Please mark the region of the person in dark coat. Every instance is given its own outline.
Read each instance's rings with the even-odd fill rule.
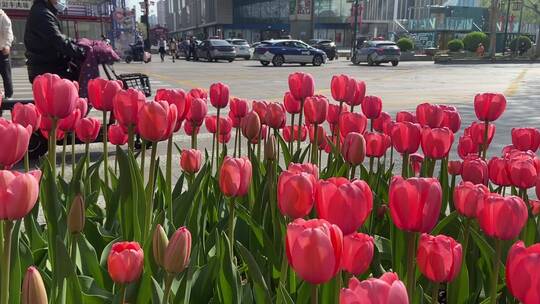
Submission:
[[[79,72],[78,66],[85,60],[85,51],[72,40],[63,34],[60,21],[57,16],[58,12],[66,9],[66,0],[34,0],[26,24],[24,39],[24,43],[26,48],[27,68],[30,82],[32,82],[36,76],[46,73],[53,73],[70,80],[78,80]]]

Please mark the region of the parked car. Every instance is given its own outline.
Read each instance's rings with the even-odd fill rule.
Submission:
[[[373,41],[366,41],[362,44],[359,44],[354,53],[351,60],[354,64],[359,64],[362,62],[367,62],[369,66],[375,65],[379,65],[382,63],[387,63],[391,62],[392,66],[397,66],[399,62],[401,53],[399,48],[394,42],[390,41],[382,41],[377,40]]]
[[[269,40],[263,42],[254,49],[253,59],[258,60],[263,66],[267,66],[271,63],[275,66],[281,66],[285,63],[299,63],[303,65],[310,63],[317,67],[327,62],[327,56],[325,52],[310,46],[301,41],[295,40]]]
[[[250,46],[246,40],[242,39],[227,39],[226,41],[230,43],[235,49],[237,58],[243,58],[248,61],[251,57]]]
[[[219,39],[207,39],[197,46],[196,51],[196,60],[203,58],[210,62],[210,61],[227,60],[230,62],[234,61],[236,54],[235,47],[225,40]]]
[[[326,39],[312,39],[308,41],[309,45],[313,47],[324,51],[329,59],[330,60],[338,59],[338,53],[337,48],[335,44],[332,40]]]

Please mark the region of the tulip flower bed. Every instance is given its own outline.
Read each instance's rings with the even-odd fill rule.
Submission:
[[[511,142],[498,156],[488,157],[487,149],[495,134],[495,122],[505,111],[506,101],[502,94],[485,93],[474,96],[474,107],[478,121],[466,128],[454,146],[454,134],[461,130],[461,118],[455,107],[423,103],[413,112],[399,111],[394,119],[382,109],[383,101],[377,96],[366,96],[366,84],[345,75],[334,76],[331,85],[333,103],[326,96],[314,95],[314,82],[309,74],[293,73],[288,77],[290,91],[284,94],[283,104],[230,98],[228,86],[218,83],[206,90],[158,90],[154,101],[147,101],[142,93],[132,89],[123,90],[118,82],[95,79],[88,84],[89,100],[78,98],[78,84],[47,74],[36,77],[33,86],[35,105],[16,105],[10,121],[0,118],[0,141],[4,146],[0,158],[0,213],[1,224],[0,269],[0,303],[296,303],[379,303],[390,304],[421,303],[540,303],[540,240],[539,222],[540,202],[529,197],[533,188],[540,189],[537,177],[540,163],[535,153],[540,144],[540,132],[533,128],[513,128]],[[31,133],[38,132],[49,139],[49,154],[40,161],[39,169],[30,169],[27,150]],[[203,124],[214,137],[211,151],[198,151],[198,134]],[[86,143],[84,156],[67,158],[68,137]],[[103,130],[103,154],[96,162],[90,162],[89,146]],[[191,137],[190,147],[175,146],[173,134],[183,131]],[[102,112],[103,120],[86,117],[89,105]],[[165,159],[157,158],[158,144],[168,146]],[[462,160],[448,160],[453,145]],[[11,170],[23,158],[25,173]],[[208,103],[217,109],[217,116],[208,115]],[[143,138],[141,150],[135,149],[135,137]],[[173,153],[180,153],[180,164],[172,164]],[[116,150],[114,165],[107,155],[110,150]],[[106,122],[112,114],[117,122],[109,127]],[[181,171],[180,178],[173,180],[173,172]]]

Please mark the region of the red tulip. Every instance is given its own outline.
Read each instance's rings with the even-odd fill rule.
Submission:
[[[415,114],[412,113],[407,111],[400,111],[396,113],[396,122],[406,122],[417,123],[417,119],[415,115]]]
[[[110,125],[108,129],[108,135],[110,143],[114,145],[123,145],[127,143],[128,139],[128,135],[124,130],[122,126],[118,125]]]
[[[287,142],[297,141],[299,140],[304,142],[307,136],[307,128],[303,125],[299,132],[298,124],[293,127],[291,126],[287,126],[282,129],[283,139]]]
[[[453,202],[456,209],[459,213],[467,217],[471,218],[475,218],[484,205],[484,200],[486,196],[490,193],[488,188],[482,184],[474,184],[465,180],[455,187],[453,195]]]
[[[443,110],[440,106],[427,103],[422,103],[417,106],[416,111],[416,117],[418,121],[421,126],[427,126],[433,128],[439,128],[442,124],[444,116]]]
[[[260,130],[260,133],[249,141],[253,144],[258,144],[260,140],[262,140],[267,137],[268,131],[268,127],[265,125],[263,125]]]
[[[21,160],[27,152],[30,139],[32,132],[32,126],[23,127],[22,125],[12,122],[0,117],[0,143],[5,144],[0,155],[0,166],[7,168],[10,168]]]
[[[352,132],[345,137],[342,147],[341,145],[341,153],[345,161],[354,166],[358,165],[362,163],[365,157],[366,153],[366,142],[363,136],[360,133]]]
[[[133,282],[138,280],[142,273],[144,261],[144,253],[138,242],[118,242],[112,245],[107,261],[109,274],[115,283],[124,284]]]
[[[328,100],[323,96],[317,95],[307,98],[306,98],[304,106],[304,112],[306,123],[311,124],[322,124],[326,119],[328,111]]]
[[[311,75],[306,73],[299,72],[293,73],[289,75],[288,79],[289,89],[290,93],[298,100],[303,100],[314,95],[314,81]]]
[[[410,154],[415,153],[418,149],[421,139],[421,129],[419,125],[408,122],[399,122],[394,125],[392,129],[391,134],[392,143],[395,149],[400,153],[405,154],[405,153]]]
[[[58,141],[63,140],[65,134],[66,133],[61,130],[57,130],[56,133],[56,140]],[[50,130],[45,130],[47,129],[40,128],[40,130],[39,130],[41,134],[45,139],[49,140],[49,136]],[[43,125],[43,120],[45,119],[42,119],[42,123]]]
[[[360,275],[366,271],[367,271],[371,263],[374,253],[374,241],[372,237],[366,234],[360,233],[354,233],[343,237],[343,250],[341,264],[341,268],[354,275]]]
[[[126,90],[121,90],[117,92],[113,99],[114,117],[118,120],[119,124],[127,127],[136,125],[138,120],[138,114],[140,109],[145,102],[145,97],[143,93],[134,89],[130,88]]]
[[[386,112],[383,111],[379,116],[379,117],[375,119],[372,121],[373,129],[378,132],[381,132],[381,134],[384,130],[384,125],[391,121],[392,120],[390,115]]]
[[[76,125],[75,130],[76,135],[79,140],[85,143],[89,143],[94,142],[99,134],[101,126],[101,122],[97,119],[92,117],[86,117],[78,121]]]
[[[33,94],[34,98],[34,102],[37,108],[42,115],[52,117],[59,119],[64,118],[71,114],[75,108],[78,97],[78,83],[65,79],[61,79],[58,75],[46,73],[36,77],[32,85]]]
[[[468,157],[463,161],[462,170],[462,179],[465,181],[469,181],[475,184],[487,184],[488,178],[488,168],[486,162],[480,158],[476,157]]]
[[[216,108],[224,108],[228,105],[229,99],[229,87],[226,85],[220,82],[221,83],[215,83],[210,86],[210,88],[209,95],[211,104]]]
[[[13,108],[12,113],[12,120],[13,122],[21,125],[26,128],[27,126],[31,126],[31,133],[36,132],[39,128],[41,120],[41,115],[37,108],[34,104],[26,104],[16,103]]]
[[[356,277],[351,278],[348,284],[348,288],[341,289],[340,294],[340,304],[358,304],[362,303],[371,304],[409,304],[407,289],[406,288],[402,281],[400,281],[397,274],[388,272],[384,274],[379,278],[370,278],[360,282]]]
[[[337,226],[320,219],[306,220],[300,218],[295,220],[287,226],[286,242],[286,250],[289,263],[295,271],[303,280],[313,284],[319,284],[327,282],[334,277],[339,270],[342,255],[343,237],[341,231]]]
[[[361,107],[362,111],[367,118],[370,119],[375,119],[379,117],[381,113],[382,109],[382,100],[380,97],[376,96],[365,96],[362,102]]]
[[[261,128],[261,122],[259,116],[256,112],[252,111],[251,110],[242,120],[241,126],[242,132],[242,133],[245,137],[251,141],[251,140],[255,139],[260,136]]]
[[[421,143],[422,149],[426,157],[433,159],[441,159],[447,157],[451,149],[454,138],[454,134],[449,128],[444,127],[442,128],[423,128],[421,136]]]
[[[288,167],[287,170],[290,172],[295,173],[299,173],[304,172],[313,175],[317,181],[319,179],[319,175],[317,166],[313,164],[309,163],[293,163],[291,162]]]
[[[495,157],[489,160],[488,165],[489,180],[493,183],[498,186],[509,186],[513,184],[510,180],[510,174],[508,171],[507,160],[503,158]]]
[[[414,154],[410,154],[409,158],[410,162],[410,166],[412,167],[414,174],[415,175],[419,175],[422,165],[422,164],[424,160],[424,156],[418,153],[412,153]]]
[[[438,221],[441,206],[442,194],[441,186],[438,180],[433,178],[413,178],[405,179],[400,176],[394,176],[391,182],[389,192],[389,204],[391,216],[394,223],[399,229],[407,231],[429,233],[434,227]]]
[[[190,136],[194,134],[198,134],[200,130],[200,127],[195,127],[190,123],[186,123],[184,126],[184,130],[186,134]]]
[[[531,210],[532,215],[535,216],[539,215],[540,213],[540,200],[535,200],[529,199],[528,203],[529,203]]]
[[[465,129],[464,134],[466,135],[470,135],[476,145],[481,145],[482,147],[484,143],[485,129],[485,123],[473,122],[470,127]],[[488,147],[491,142],[495,134],[496,128],[494,124],[489,124],[488,129]]]
[[[296,114],[300,113],[301,109],[301,101],[295,98],[290,92],[286,92],[284,96],[283,102],[285,110],[289,113],[292,114]]]
[[[188,96],[189,99],[198,99],[196,98],[203,99],[203,100],[208,98],[208,93],[202,88],[194,88],[189,91]]]
[[[162,100],[167,102],[169,105],[174,104],[177,110],[177,120],[174,128],[174,132],[177,132],[181,127],[181,125],[189,110],[190,104],[188,107],[187,102],[186,93],[180,89],[158,89],[155,96],[154,100],[158,101]]]
[[[266,124],[266,113],[268,109],[268,103],[265,101],[259,101],[255,100],[251,103],[253,104],[252,107],[253,111],[257,113],[259,116],[262,125]]]
[[[284,127],[286,122],[286,113],[284,108],[282,104],[276,103],[269,103],[266,114],[265,120],[268,126],[274,129],[280,129]]]
[[[391,145],[390,138],[388,135],[381,133],[367,132],[363,134],[366,144],[366,156],[371,157],[376,157],[378,158],[383,156]]]
[[[360,180],[356,180],[351,182],[345,178],[340,177],[338,178],[330,178],[326,180],[320,180],[317,186],[316,197],[316,208],[318,216],[338,226],[345,235],[351,234],[361,227],[371,212],[373,207],[373,198],[371,190],[367,183]]]
[[[507,163],[509,175],[513,186],[517,187],[521,189],[527,189],[535,186],[537,178],[537,168],[533,159],[510,159]]]
[[[479,145],[478,145],[473,141],[472,137],[467,135],[464,135],[459,138],[457,150],[460,158],[465,159],[469,156],[478,156],[479,150]]]
[[[461,125],[461,117],[459,113],[455,107],[450,106],[446,106],[440,105],[443,109],[443,119],[441,125],[442,127],[446,127],[450,129],[453,133],[457,133],[460,129]]]
[[[178,274],[185,270],[185,269],[189,264],[189,260],[191,251],[192,239],[190,231],[184,226],[177,229],[171,238],[168,244],[164,253],[163,260],[163,267],[168,273],[173,274]]]
[[[462,162],[458,160],[452,160],[454,161],[449,161],[448,166],[448,170],[449,174],[454,175],[454,176],[461,175],[462,171]]]
[[[495,121],[501,116],[504,111],[506,107],[506,100],[503,94],[488,93],[484,93],[482,94],[477,94],[474,99],[474,107],[477,118],[482,121]]]
[[[100,78],[91,79],[88,83],[88,97],[89,101],[95,109],[103,111],[113,111],[113,100],[115,96],[123,87],[123,83],[118,80],[107,80]]]
[[[356,132],[361,134],[365,131],[367,123],[367,119],[363,114],[359,113],[354,113],[346,112],[341,115],[339,122],[340,132],[343,137],[352,132]]]
[[[236,118],[241,120],[241,118],[245,117],[249,111],[249,106],[246,100],[238,98],[232,98],[230,102],[230,109],[229,116],[232,118]]]
[[[187,172],[192,174],[197,172],[200,170],[202,158],[201,152],[199,150],[191,149],[184,149],[186,150],[182,150],[180,158],[180,165],[183,171]]]
[[[156,142],[167,139],[171,136],[177,120],[177,113],[176,106],[173,104],[169,105],[166,101],[159,101],[157,102],[149,102],[144,104],[139,111],[138,117],[137,128],[141,137],[149,141]]]
[[[188,112],[186,118],[193,126],[200,127],[202,124],[206,115],[208,110],[207,105],[205,100],[200,98],[195,98],[191,100],[190,107]]]
[[[301,172],[282,171],[278,179],[277,192],[278,206],[282,214],[293,219],[304,217],[309,214],[313,207],[315,200],[315,193],[317,180],[312,174]]]
[[[418,246],[417,257],[418,267],[421,273],[431,281],[439,283],[445,283],[453,281],[457,276],[461,270],[462,258],[462,246],[452,238],[448,236],[442,235],[434,236],[424,233],[420,237]]]
[[[211,116],[207,116],[205,119],[205,126],[208,132],[214,134],[217,132],[217,116],[213,115]]]
[[[344,113],[349,111],[348,110],[348,109],[344,107],[343,106],[340,113],[339,107],[340,109],[339,105],[329,104],[328,110],[327,121],[330,125],[335,125],[339,123],[340,116]]]
[[[530,150],[536,152],[540,144],[540,131],[535,128],[513,128],[511,132],[512,138],[512,143],[514,147],[520,150],[525,151]]]
[[[77,109],[75,109],[70,115],[62,119],[58,120],[58,129],[59,129],[65,132],[70,132],[74,131],[75,126],[78,121],[81,117],[81,112]]]
[[[345,102],[350,92],[356,90],[356,84],[355,80],[347,75],[342,74],[340,75],[334,75],[331,80],[331,91],[333,99],[340,102]]]
[[[252,166],[250,161],[246,157],[236,158],[226,157],[224,160],[220,170],[219,179],[219,186],[221,191],[225,196],[232,197],[238,197],[246,195],[251,182],[252,172]]]
[[[526,205],[521,198],[514,196],[510,196],[504,197],[497,194],[488,194],[484,201],[484,206],[479,211],[477,217],[481,228],[485,234],[491,237],[502,240],[510,240],[518,237],[528,218],[528,210]]]
[[[538,271],[540,263],[540,243],[535,244],[527,248],[523,242],[524,241],[518,241],[510,248],[506,262],[506,278],[507,286],[511,294],[524,304],[536,304],[540,298],[540,274]]]
[[[321,125],[318,125],[317,128],[317,144],[320,145],[324,144],[326,136],[326,133],[324,129]],[[315,139],[315,127],[314,125],[310,125],[308,129],[309,133],[310,141],[312,143],[314,143]]]
[[[218,142],[222,144],[225,143],[225,144],[229,143],[232,136],[231,132],[228,133],[219,135],[218,138]]]
[[[27,173],[21,173],[14,171],[0,170],[0,220],[19,220],[26,216],[32,209],[36,203],[39,192],[39,186],[41,175],[41,171],[37,170],[31,171]]]
[[[366,93],[366,85],[364,81],[355,81],[353,82],[349,82],[349,86],[347,90],[348,92],[345,102],[350,106],[354,106],[359,105],[362,103]],[[354,89],[352,88],[354,85]]]

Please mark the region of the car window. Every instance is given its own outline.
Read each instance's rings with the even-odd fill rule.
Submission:
[[[247,41],[245,40],[235,40],[231,42],[235,45],[248,45]]]
[[[230,46],[230,45],[227,41],[223,40],[210,40],[209,43],[210,44],[213,46]]]
[[[301,42],[296,41],[294,42],[293,42],[295,47],[303,49],[307,49],[308,47],[309,46]]]
[[[376,44],[377,47],[390,46],[396,46],[396,44],[394,43],[390,43],[386,42],[388,43],[380,43]]]

